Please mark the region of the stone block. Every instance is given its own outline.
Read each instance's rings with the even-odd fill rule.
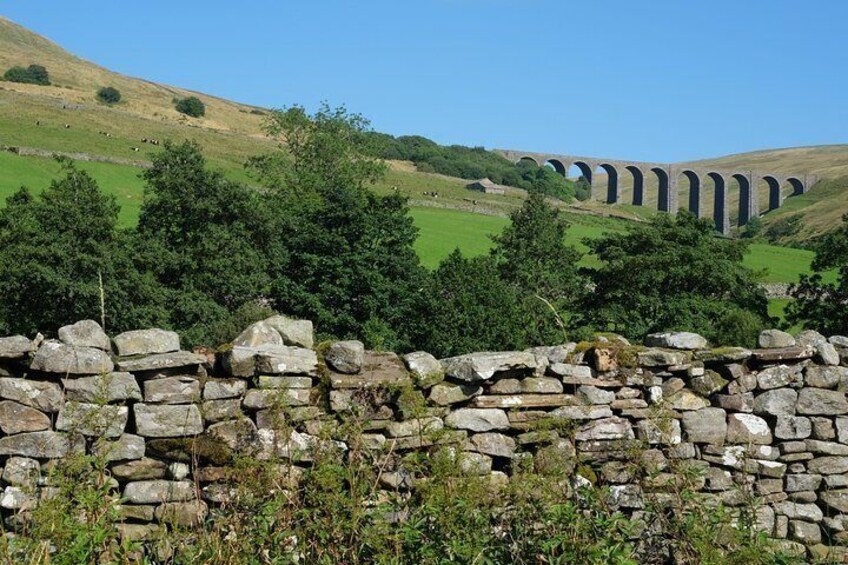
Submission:
[[[113,341],[119,356],[149,355],[176,352],[180,350],[180,339],[176,332],[153,328],[149,329],[128,331],[114,337]]]
[[[141,390],[135,378],[132,374],[124,372],[114,372],[101,375],[64,379],[62,383],[65,389],[65,394],[68,400],[73,400],[83,402],[100,403],[123,402],[129,400],[142,400]]]
[[[163,378],[146,380],[144,383],[144,400],[146,403],[159,404],[182,404],[195,403],[200,401],[201,394],[199,381],[193,377],[187,376],[175,376]]]
[[[67,345],[74,346],[96,348],[105,351],[110,351],[111,347],[110,341],[100,325],[95,320],[83,320],[73,324],[60,327],[58,331],[58,337],[60,341]]]
[[[695,443],[706,443],[720,445],[724,443],[728,428],[726,420],[726,415],[725,411],[719,408],[706,407],[698,410],[685,412],[682,417],[682,426],[684,434],[688,441]]]
[[[189,501],[195,499],[195,492],[193,483],[189,481],[170,481],[158,479],[128,482],[124,489],[123,498],[128,502],[134,504],[151,504],[180,501]]]
[[[32,370],[65,375],[88,375],[108,373],[114,370],[114,365],[107,352],[98,348],[73,346],[55,341],[44,341],[36,352],[31,363]]]
[[[532,374],[536,367],[536,356],[529,352],[487,352],[473,353],[441,360],[447,376],[462,381],[471,383],[491,379],[497,375],[521,373],[528,375]]]
[[[49,430],[51,422],[48,416],[36,409],[13,401],[5,400],[0,402],[0,429],[5,434],[10,435],[25,432],[33,432]]]
[[[727,418],[727,431],[726,442],[732,444],[736,443],[747,444],[768,445],[772,443],[773,438],[771,430],[767,422],[758,416],[751,414],[743,414],[730,414]]]
[[[82,434],[86,436],[116,438],[122,435],[126,427],[130,408],[124,406],[91,404],[74,401],[68,401],[59,413],[56,423],[56,430]]]
[[[454,411],[448,414],[444,421],[445,425],[451,428],[469,430],[479,432],[483,432],[491,430],[504,430],[510,427],[508,418],[503,410],[493,409],[462,408]]]
[[[196,435],[202,433],[204,428],[201,413],[196,405],[152,405],[139,403],[134,406],[135,423],[138,435],[145,437],[160,438],[178,437]]]

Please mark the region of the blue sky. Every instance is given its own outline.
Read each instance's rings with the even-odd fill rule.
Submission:
[[[848,55],[843,28],[848,20],[848,0],[724,0],[536,1],[530,0],[258,1],[144,0],[132,2],[69,2],[65,0],[5,0],[0,13],[56,41],[74,53],[117,71],[263,106],[280,107],[297,103],[313,108],[323,99],[370,117],[375,128],[393,134],[421,134],[440,142],[660,161],[695,159],[764,148],[848,142]]]

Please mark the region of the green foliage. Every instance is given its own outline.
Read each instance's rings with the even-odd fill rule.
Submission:
[[[132,250],[134,246],[133,235],[116,229],[118,210],[113,197],[103,195],[89,175],[64,161],[65,177],[35,197],[24,187],[8,199],[6,207],[0,210],[0,292],[0,332],[32,335],[39,331],[53,332],[62,325],[86,318],[100,320],[101,278],[106,306],[105,316],[107,329],[121,330],[161,323],[165,316],[163,297],[155,281],[137,268]]]
[[[26,83],[46,86],[50,84],[49,75],[45,67],[40,65],[32,64],[26,68],[19,66],[13,66],[4,73],[4,79],[11,82]]]
[[[175,109],[181,113],[193,117],[200,117],[204,116],[206,111],[205,104],[198,98],[194,96],[187,97],[177,100],[175,104]]]
[[[544,344],[562,342],[565,337],[564,330],[573,312],[577,310],[579,301],[585,293],[586,281],[578,272],[577,266],[582,256],[574,248],[564,243],[569,225],[562,217],[560,211],[549,204],[542,193],[533,191],[522,207],[510,215],[511,222],[501,234],[492,238],[496,245],[492,252],[497,259],[501,278],[515,288],[521,295],[524,324],[524,341],[529,344]]]
[[[763,222],[760,216],[753,216],[745,225],[740,234],[741,237],[745,239],[756,239],[762,234],[764,229]]]
[[[795,299],[787,308],[787,318],[790,324],[800,324],[809,329],[815,329],[827,335],[848,335],[848,214],[845,214],[841,227],[827,234],[819,241],[816,251],[816,257],[812,265],[814,271],[813,275],[801,275],[799,282],[791,288],[790,293]],[[838,271],[837,281],[830,283],[824,282],[823,273],[834,269]]]
[[[801,230],[803,217],[802,215],[793,215],[782,218],[770,224],[766,229],[764,234],[767,240],[771,242],[776,243],[782,240],[797,234]]]
[[[591,186],[586,177],[580,176],[574,184],[574,188],[575,198],[581,201],[588,201],[591,197]]]
[[[100,88],[97,92],[97,99],[104,103],[109,104],[114,104],[118,103],[121,99],[121,95],[120,91],[113,87],[108,86]]]
[[[758,285],[758,274],[742,264],[746,243],[717,238],[710,223],[687,212],[680,212],[677,217],[659,215],[648,224],[634,228],[628,234],[611,234],[596,240],[586,241],[601,261],[603,265],[593,273],[595,288],[583,309],[584,323],[593,328],[619,332],[633,339],[640,339],[650,332],[684,330],[700,333],[716,344],[752,344],[759,328],[768,323],[766,295]]]

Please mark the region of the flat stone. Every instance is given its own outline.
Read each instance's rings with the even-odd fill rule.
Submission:
[[[641,367],[667,367],[675,365],[683,365],[689,362],[690,358],[687,353],[679,351],[670,351],[659,349],[649,349],[638,353],[638,362]]]
[[[442,360],[446,375],[452,378],[467,382],[476,382],[492,379],[496,374],[521,372],[532,373],[536,368],[536,356],[529,352],[479,352],[450,358]]]
[[[826,441],[813,439],[806,439],[804,442],[807,450],[813,453],[819,454],[848,456],[848,446],[840,443]]]
[[[817,523],[812,523],[800,520],[789,520],[789,537],[806,545],[810,545],[820,543],[822,539],[821,528]]]
[[[728,395],[716,395],[715,399],[719,407],[729,411],[747,413],[753,412],[754,400],[754,395],[749,392],[745,393]]]
[[[806,474],[790,474],[785,476],[785,491],[790,492],[817,491],[822,482],[822,475]]]
[[[797,410],[798,414],[811,415],[840,415],[848,413],[848,403],[845,392],[814,388],[804,388],[798,393]]]
[[[772,432],[767,422],[758,416],[751,414],[729,414],[727,420],[727,432],[726,439],[727,443],[734,443],[764,445],[769,445],[772,441]]]
[[[444,422],[450,428],[470,430],[479,432],[483,432],[491,430],[501,430],[509,428],[509,421],[504,410],[491,409],[462,408],[449,413]]]
[[[767,391],[755,397],[754,402],[754,413],[761,415],[788,416],[795,415],[798,393],[791,389],[785,388],[781,388]]]
[[[95,320],[83,320],[73,324],[60,327],[58,331],[58,337],[60,341],[70,346],[91,347],[107,351],[111,350],[110,340],[101,327]]]
[[[7,337],[0,337],[0,359],[20,359],[25,357],[35,350],[32,341],[24,336],[18,335]]]
[[[97,441],[92,447],[92,453],[103,458],[108,462],[137,460],[144,457],[146,445],[144,438],[137,435],[124,433],[115,440],[109,441]]]
[[[688,390],[685,389],[668,396],[667,401],[670,408],[674,410],[687,411],[693,411],[700,410],[709,406],[709,402],[701,396],[699,396]]]
[[[22,510],[31,508],[36,504],[36,499],[31,493],[26,490],[16,486],[6,486],[0,498],[0,507],[9,510]]]
[[[264,320],[265,324],[275,329],[281,337],[285,345],[295,346],[310,349],[314,347],[314,338],[313,323],[308,320],[293,319],[282,315],[277,315]]]
[[[112,475],[119,479],[127,481],[136,481],[156,479],[163,479],[166,475],[168,465],[160,460],[144,458],[113,466],[112,469]]]
[[[515,454],[516,444],[514,439],[508,436],[502,434],[489,432],[491,433],[479,433],[471,436],[470,442],[476,452],[491,456],[508,458],[512,458]]]
[[[645,339],[645,345],[649,347],[654,347],[687,350],[695,350],[707,348],[708,344],[706,339],[697,334],[689,332],[667,332],[650,334]]]
[[[187,502],[167,502],[156,507],[154,515],[158,522],[178,527],[188,528],[200,526],[204,521],[208,513],[208,508],[205,502],[198,500]]]
[[[357,373],[361,370],[364,359],[364,346],[361,341],[352,340],[335,342],[330,346],[325,354],[325,360],[331,368],[341,373],[349,374],[353,374]]]
[[[276,406],[304,406],[308,405],[310,401],[311,389],[250,389],[243,398],[243,404],[245,408],[256,410],[270,408]]]
[[[139,522],[152,522],[154,519],[154,510],[155,506],[151,505],[117,505],[118,521],[121,522],[130,522],[134,521]]]
[[[103,375],[63,379],[62,383],[65,389],[65,394],[68,400],[97,403],[123,402],[129,400],[142,401],[141,390],[135,378],[132,374],[124,372],[114,372]]]
[[[597,387],[586,385],[581,385],[576,392],[576,397],[583,403],[589,405],[603,405],[612,403],[615,399],[615,392],[604,390]]]
[[[554,418],[570,420],[593,420],[611,418],[613,414],[609,406],[605,405],[590,405],[578,406],[564,406],[556,409],[550,412],[550,417]]]
[[[832,366],[836,366],[840,364],[840,354],[836,347],[829,343],[822,343],[815,347],[818,359],[825,365]]]
[[[403,359],[417,386],[425,389],[430,388],[444,380],[445,373],[441,363],[432,355],[426,352],[420,351],[404,354]]]
[[[848,367],[830,366],[822,366],[810,365],[805,370],[805,384],[808,386],[822,388],[835,388],[842,383],[844,389],[844,384],[848,384]]]
[[[250,325],[232,341],[232,346],[249,347],[255,347],[269,345],[283,346],[284,342],[278,331],[268,324],[260,321]]]
[[[483,387],[474,385],[456,385],[441,383],[432,387],[428,398],[430,402],[442,406],[446,406],[466,401],[483,393]]]
[[[205,433],[210,438],[225,445],[234,452],[242,452],[251,448],[257,444],[258,434],[257,428],[253,421],[247,418],[239,418],[241,419],[221,422],[209,426]]]
[[[398,422],[390,422],[386,428],[387,435],[394,438],[415,436],[431,434],[444,428],[444,424],[441,418],[433,417],[426,417],[424,418],[419,418]]]
[[[842,456],[824,456],[815,458],[807,462],[807,470],[811,473],[825,475],[841,474],[848,473],[848,457]]]
[[[154,328],[150,329],[128,331],[117,335],[113,339],[118,355],[124,357],[129,356],[158,354],[176,352],[180,350],[180,339],[176,332]]]
[[[682,416],[682,425],[684,434],[688,441],[695,443],[706,443],[720,445],[724,443],[728,428],[726,420],[726,415],[725,411],[719,408],[706,407],[698,410],[684,412]]]
[[[247,384],[244,380],[238,379],[211,379],[206,381],[203,392],[203,400],[215,400],[235,398],[243,396],[247,389]]]
[[[703,375],[694,377],[690,382],[691,389],[696,393],[704,397],[708,397],[722,390],[727,386],[729,381],[725,379],[715,371],[706,370]]]
[[[38,371],[71,375],[101,374],[112,372],[114,368],[113,363],[108,354],[101,349],[90,347],[78,347],[65,344],[55,341],[44,341],[36,352],[31,364],[31,368]]]
[[[357,375],[330,373],[330,384],[333,389],[354,389],[390,386],[404,386],[412,383],[404,364],[398,356],[393,353],[366,352]]]
[[[629,421],[623,418],[615,417],[610,417],[592,421],[580,427],[575,434],[575,439],[579,441],[616,440],[635,439],[635,434]]]
[[[204,401],[201,406],[201,410],[204,421],[208,423],[212,423],[241,417],[243,414],[241,408],[241,398],[228,398],[226,399]]]
[[[637,428],[639,438],[645,440],[651,445],[677,445],[681,443],[682,439],[682,434],[680,421],[676,419],[654,420],[647,419],[638,421]]]
[[[16,435],[0,438],[0,455],[16,455],[38,459],[53,459],[67,456],[71,448],[70,440],[66,434],[49,431],[41,431],[39,432],[21,433]]]
[[[784,440],[803,439],[808,438],[812,433],[812,424],[809,418],[798,416],[778,416],[776,422],[774,434],[776,438]]]
[[[176,376],[157,379],[152,379],[144,381],[144,401],[148,403],[173,404],[182,404],[199,402],[201,397],[200,385],[198,380],[189,376]]]
[[[139,403],[134,406],[135,422],[138,435],[145,437],[162,438],[188,436],[202,433],[204,428],[201,413],[196,405],[152,405]]]
[[[695,353],[695,358],[707,363],[730,363],[744,361],[752,356],[752,350],[739,347],[723,347],[705,351],[699,351]]]
[[[823,343],[828,343],[827,338],[818,332],[813,330],[804,330],[794,337],[797,345],[802,346],[816,346]]]
[[[2,479],[6,482],[14,486],[24,487],[30,489],[36,486],[41,475],[41,467],[38,461],[34,459],[23,457],[9,457],[2,472]]]
[[[796,345],[795,337],[783,331],[773,329],[763,330],[758,337],[758,344],[760,348],[781,348],[792,347]]]
[[[783,365],[778,365],[764,369],[758,374],[757,379],[758,386],[762,390],[767,390],[789,386],[791,384],[800,384],[801,376],[801,368],[796,366],[790,367]]]
[[[128,420],[129,408],[125,406],[91,404],[74,401],[65,402],[64,407],[59,413],[56,423],[56,430],[77,433],[87,436],[117,438],[123,433]]]
[[[189,481],[170,481],[158,479],[129,482],[124,488],[123,497],[127,502],[135,504],[149,504],[180,501],[189,501],[195,498],[194,484]]]
[[[780,515],[786,516],[791,519],[800,519],[813,522],[820,522],[823,518],[823,514],[820,508],[815,504],[805,504],[786,501],[778,503],[774,505],[775,512]]]
[[[590,366],[562,363],[553,363],[547,368],[550,373],[560,377],[576,379],[594,380],[594,374]]]
[[[848,490],[833,490],[820,493],[820,499],[830,508],[841,513],[848,513]]]
[[[470,401],[469,405],[478,408],[524,408],[557,407],[572,405],[577,403],[576,398],[570,395],[556,394],[520,394],[516,395],[477,396]]]
[[[167,369],[186,368],[196,367],[206,362],[206,356],[185,351],[177,351],[175,352],[154,354],[136,358],[119,359],[117,362],[117,368],[122,371],[133,372],[158,371]]]
[[[17,402],[44,412],[56,412],[63,406],[63,397],[61,389],[57,383],[17,378],[0,378],[0,397]]]
[[[13,401],[4,400],[0,402],[0,429],[5,434],[9,435],[27,432],[34,432],[46,430],[50,428],[51,422],[49,417],[43,413],[35,409]]]
[[[807,347],[799,347],[791,347],[768,349],[760,349],[752,351],[752,358],[758,361],[765,362],[794,361],[811,358],[814,354],[814,349]]]
[[[527,394],[561,394],[563,391],[563,385],[560,379],[548,377],[529,377],[519,381],[520,385],[520,392]]]

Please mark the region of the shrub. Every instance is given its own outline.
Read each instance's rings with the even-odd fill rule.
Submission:
[[[101,87],[97,92],[97,96],[98,100],[107,104],[113,104],[118,103],[121,99],[121,95],[120,91],[113,87]]]
[[[8,81],[22,83],[42,85],[50,85],[48,72],[44,66],[33,64],[26,68],[19,66],[13,66],[4,73],[4,79]]]
[[[177,111],[186,115],[193,117],[201,117],[205,115],[205,104],[197,97],[192,96],[178,100],[175,107]]]

